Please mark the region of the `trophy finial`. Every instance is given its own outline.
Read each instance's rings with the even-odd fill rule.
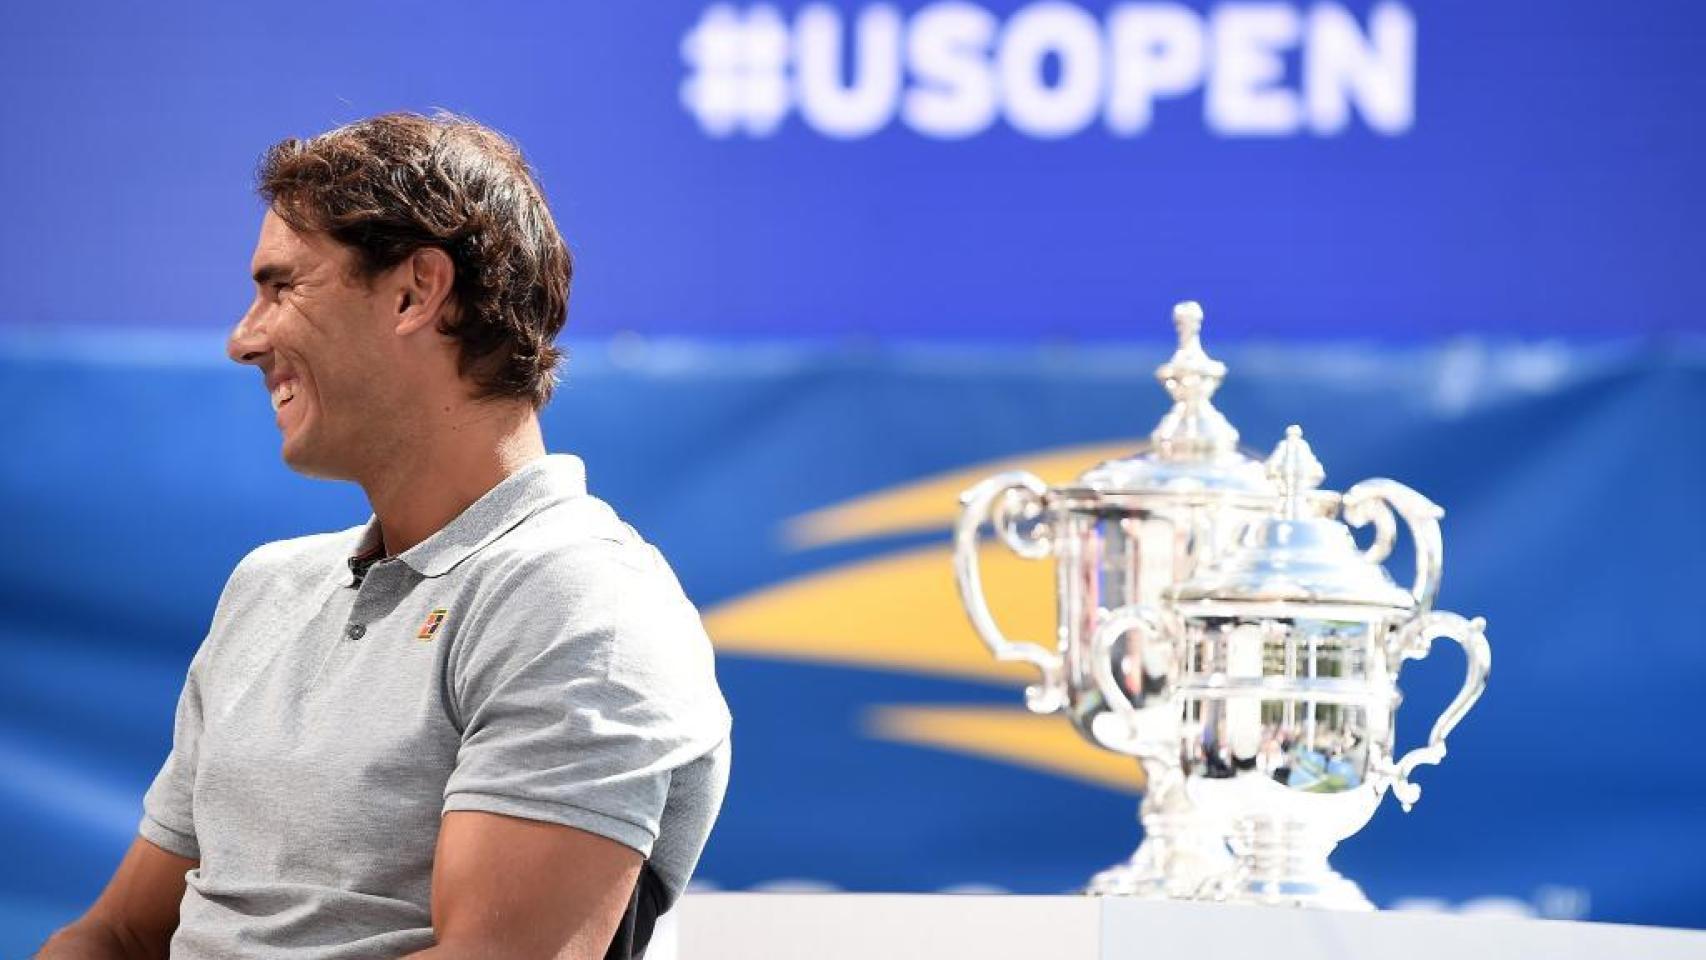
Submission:
[[[1198,340],[1204,314],[1201,305],[1195,301],[1181,301],[1173,307],[1173,317],[1181,345]]]
[[[1303,503],[1310,493],[1318,488],[1325,478],[1325,469],[1304,437],[1301,426],[1294,424],[1287,427],[1284,438],[1277,446],[1267,462],[1268,474],[1280,491],[1287,519],[1295,519],[1305,514]]]
[[[1173,307],[1173,319],[1178,335],[1178,346],[1173,356],[1156,371],[1157,377],[1174,401],[1173,407],[1151,435],[1152,442],[1165,458],[1179,460],[1213,459],[1235,451],[1239,434],[1210,401],[1225,376],[1226,366],[1209,356],[1202,347],[1200,335],[1204,313],[1198,301],[1183,301]]]
[[[1207,400],[1218,388],[1226,372],[1226,366],[1207,355],[1201,344],[1200,333],[1204,315],[1200,304],[1194,301],[1183,301],[1174,306],[1173,317],[1178,336],[1178,346],[1172,357],[1157,370],[1157,377],[1176,402],[1197,399]]]

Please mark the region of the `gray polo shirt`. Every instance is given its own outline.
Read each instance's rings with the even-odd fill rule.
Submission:
[[[730,719],[714,677],[711,649],[696,612],[658,551],[585,490],[583,466],[573,455],[551,455],[529,462],[431,537],[394,558],[361,561],[380,544],[377,523],[260,546],[240,562],[222,592],[209,634],[191,664],[176,715],[173,750],[145,797],[141,836],[173,853],[200,861],[188,874],[173,958],[343,958],[395,956],[432,945],[429,881],[442,812],[484,811],[573,826],[614,840],[647,855],[672,900],[686,884],[721,802],[728,772]]]

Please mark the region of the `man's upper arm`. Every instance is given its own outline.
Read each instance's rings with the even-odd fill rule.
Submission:
[[[643,859],[637,851],[612,840],[572,827],[475,811],[450,811],[443,816],[435,857],[432,887],[432,915],[439,946],[423,956],[476,956],[496,958],[558,958],[562,960],[597,960],[604,956],[638,881]]]
[[[546,557],[521,576],[510,577],[490,598],[486,610],[465,624],[446,679],[463,732],[456,765],[445,786],[445,812],[480,812],[577,828],[652,858],[671,900],[683,885],[721,797],[720,781],[702,783],[703,798],[684,795],[699,781],[684,774],[726,742],[730,719],[715,682],[710,646],[697,616],[665,569],[630,563],[624,546],[596,545],[569,557]],[[668,805],[677,814],[701,807],[703,825],[676,822],[669,838],[661,838]]]

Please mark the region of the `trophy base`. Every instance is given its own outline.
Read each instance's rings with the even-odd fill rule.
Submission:
[[[1234,863],[1222,840],[1193,822],[1189,826],[1167,822],[1170,818],[1145,817],[1146,835],[1144,841],[1127,861],[1107,868],[1094,875],[1083,892],[1093,896],[1113,896],[1163,900],[1184,900],[1207,899],[1206,888],[1214,878],[1225,875]]]
[[[1331,868],[1326,861],[1336,843],[1290,825],[1256,823],[1242,825],[1235,838],[1236,866],[1229,872],[1207,883],[1203,899],[1231,903],[1366,912],[1377,910],[1358,885]]]
[[[1092,896],[1113,896],[1146,899],[1169,899],[1167,878],[1159,872],[1153,856],[1146,849],[1149,845],[1147,839],[1128,860],[1099,871],[1089,880],[1083,892]]]
[[[1242,869],[1233,877],[1212,881],[1205,890],[1202,898],[1228,903],[1361,912],[1371,912],[1377,909],[1356,883],[1328,868],[1319,874],[1306,878],[1276,879],[1245,875]]]

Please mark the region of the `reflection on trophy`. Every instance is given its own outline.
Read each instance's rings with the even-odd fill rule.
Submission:
[[[1228,842],[1236,860],[1196,892],[1203,899],[1347,909],[1373,909],[1358,887],[1326,864],[1333,847],[1367,823],[1389,786],[1407,811],[1421,792],[1410,776],[1418,765],[1443,760],[1446,737],[1482,693],[1491,664],[1483,622],[1431,610],[1441,571],[1440,510],[1416,492],[1390,480],[1366,480],[1339,498],[1346,523],[1374,526],[1374,544],[1359,551],[1344,521],[1320,515],[1322,468],[1294,425],[1268,464],[1280,498],[1270,517],[1249,526],[1236,549],[1199,569],[1160,599],[1111,612],[1096,630],[1089,657],[1105,701],[1129,724],[1127,751],[1146,761],[1151,751],[1170,751],[1186,802]],[[1467,673],[1462,688],[1433,726],[1428,742],[1394,761],[1394,716],[1400,700],[1396,679],[1403,661],[1427,656],[1434,638],[1452,639],[1467,652]],[[1407,522],[1416,548],[1416,579],[1409,591],[1398,587],[1380,564],[1394,544],[1394,511]]]
[[[1174,309],[1178,351],[1156,373],[1174,402],[1144,448],[1130,458],[1101,463],[1067,486],[1050,488],[1029,472],[1013,472],[991,477],[964,493],[956,534],[955,569],[961,596],[978,635],[997,658],[1031,664],[1040,677],[1027,691],[1027,706],[1039,713],[1065,712],[1080,732],[1098,745],[1136,756],[1147,783],[1140,813],[1146,839],[1129,861],[1097,874],[1088,892],[1163,897],[1193,897],[1206,880],[1223,874],[1232,865],[1220,832],[1193,812],[1180,787],[1177,739],[1163,716],[1171,707],[1144,692],[1136,701],[1120,698],[1120,707],[1155,714],[1130,727],[1109,710],[1096,680],[1091,645],[1096,628],[1112,611],[1132,605],[1157,605],[1167,590],[1194,575],[1204,560],[1232,547],[1246,526],[1272,514],[1279,500],[1263,464],[1237,451],[1238,433],[1210,401],[1226,370],[1204,352],[1199,339],[1202,310],[1190,301]],[[984,597],[978,567],[979,529],[987,521],[1005,545],[1028,559],[1057,558],[1058,638],[1047,644],[1009,641],[995,624]]]

